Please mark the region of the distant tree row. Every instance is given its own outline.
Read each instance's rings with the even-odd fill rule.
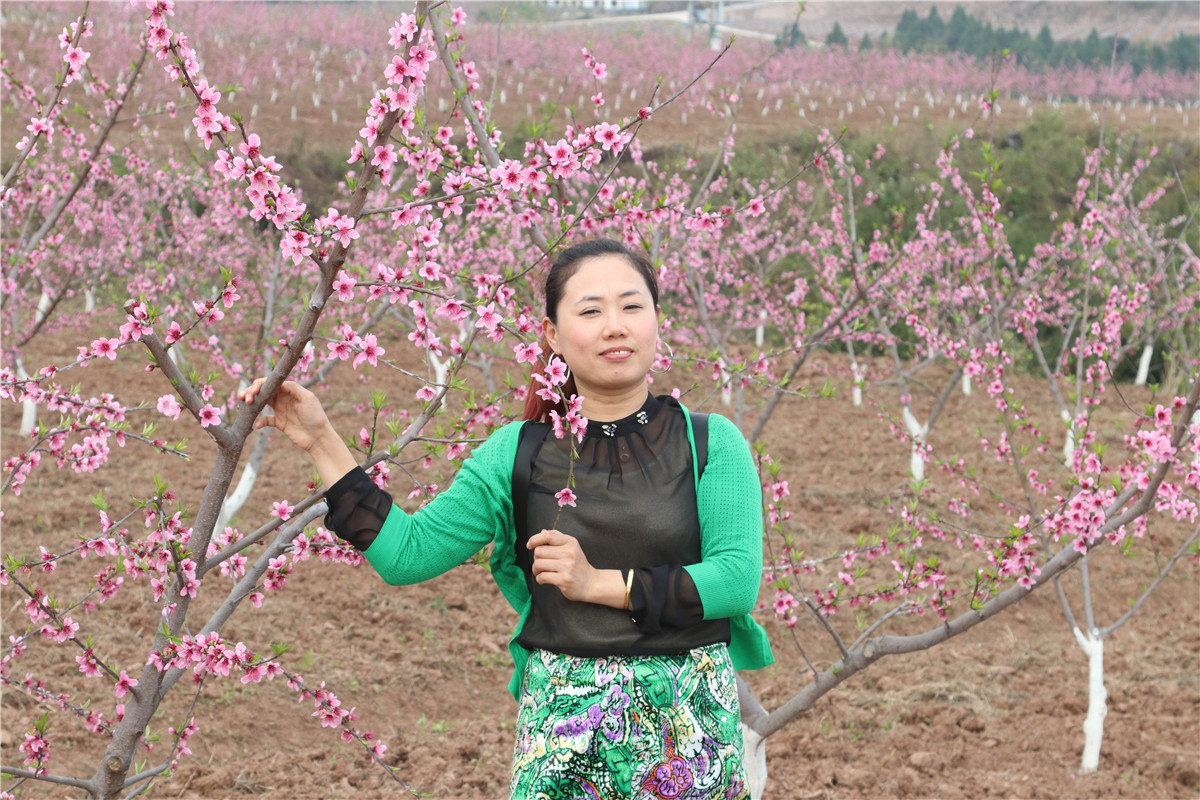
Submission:
[[[1083,40],[1055,40],[1048,26],[1044,25],[1036,36],[1018,28],[997,28],[970,15],[962,6],[957,6],[948,22],[942,19],[934,7],[924,19],[911,9],[904,11],[893,35],[883,34],[875,43],[865,34],[859,41],[858,48],[860,52],[875,47],[899,49],[903,52],[958,52],[982,58],[1007,50],[1023,65],[1031,69],[1109,62],[1114,50],[1114,36],[1101,37],[1095,29]],[[1115,39],[1116,58],[1120,62],[1130,64],[1135,72],[1177,70],[1181,72],[1200,71],[1200,36],[1179,34],[1165,45],[1147,41],[1134,43],[1124,36]],[[806,38],[794,22],[777,40],[787,46],[807,45]],[[825,39],[826,46],[849,47],[851,43],[838,22]]]

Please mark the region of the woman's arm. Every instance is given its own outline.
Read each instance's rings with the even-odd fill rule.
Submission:
[[[439,493],[428,505],[411,515],[391,504],[376,536],[360,539],[366,546],[364,556],[387,583],[410,584],[433,578],[464,562],[492,541],[505,520],[511,519],[512,441],[520,426],[512,425],[497,431],[464,462],[450,487]],[[315,394],[293,382],[285,381],[270,402],[274,415],[262,415],[254,422],[256,430],[268,426],[281,430],[295,444],[310,455],[326,488],[335,486],[358,467],[356,459],[335,431]],[[262,377],[239,395],[244,402],[251,402],[263,386]]]
[[[512,520],[511,478],[515,447],[521,424],[512,423],[495,431],[465,459],[449,487],[439,492],[427,505],[410,515],[393,505],[378,537],[364,552],[366,559],[389,584],[400,585],[417,583],[439,575],[462,563],[493,541]]]
[[[685,568],[692,578],[702,600],[705,620],[738,616],[750,612],[756,604],[762,576],[762,516],[761,485],[749,447],[735,425],[724,417],[714,414],[709,416],[708,461],[698,489],[698,507],[701,529],[701,562]]]
[[[260,414],[253,424],[256,431],[268,426],[278,429],[311,457],[324,486],[332,487],[358,464],[356,460],[334,428],[315,394],[293,381],[284,381],[268,403],[274,414]],[[252,403],[266,379],[258,378],[238,396],[240,400],[248,404]]]

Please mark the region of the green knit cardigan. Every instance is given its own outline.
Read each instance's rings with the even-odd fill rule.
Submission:
[[[451,486],[439,494],[427,505],[410,516],[394,504],[376,539],[363,555],[389,585],[408,585],[428,580],[464,562],[492,541],[495,545],[490,561],[493,579],[521,618],[508,645],[515,666],[508,690],[518,698],[529,652],[516,642],[532,604],[526,580],[515,558],[516,539],[512,503],[512,472],[522,422],[513,422],[497,430],[464,461]],[[705,619],[731,618],[730,655],[735,669],[759,669],[774,661],[765,631],[748,615],[755,605],[762,574],[761,485],[749,450],[736,425],[715,413],[709,417],[708,461],[696,489],[701,532],[701,562],[684,566],[694,580],[702,602]],[[695,465],[695,448],[690,415],[684,410]]]

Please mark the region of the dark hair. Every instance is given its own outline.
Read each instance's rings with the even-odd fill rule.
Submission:
[[[559,254],[546,276],[544,285],[545,313],[552,323],[557,324],[557,308],[562,299],[566,283],[577,271],[583,261],[590,258],[606,255],[619,255],[627,259],[643,278],[650,292],[655,311],[659,309],[659,290],[653,265],[647,256],[639,250],[633,250],[616,240],[601,238],[575,244]],[[551,402],[539,397],[535,392],[542,385],[531,376],[523,416],[524,420],[547,421],[551,410],[566,413],[561,402]],[[544,334],[539,341],[543,354],[534,365],[533,374],[544,374],[545,366],[552,354]],[[562,388],[568,396],[577,392],[573,375]]]

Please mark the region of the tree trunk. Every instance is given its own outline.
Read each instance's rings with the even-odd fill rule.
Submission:
[[[732,405],[733,396],[731,375],[725,369],[725,361],[722,359],[717,362],[720,369],[719,373],[721,382],[721,401],[724,406],[728,407]]]
[[[1145,386],[1147,382],[1149,370],[1154,348],[1152,339],[1144,347],[1140,358],[1138,370],[1134,385],[1141,386]]]
[[[1104,721],[1107,714],[1107,694],[1104,682],[1103,651],[1103,639],[1098,631],[1094,630],[1085,635],[1077,626],[1073,631],[1078,643],[1088,657],[1089,676],[1088,685],[1088,710],[1083,726],[1085,737],[1085,742],[1080,770],[1083,774],[1093,773],[1097,771],[1103,737]]]
[[[259,434],[253,450],[248,461],[243,470],[236,487],[226,498],[223,504],[214,529],[215,533],[221,533],[244,504],[248,498],[255,484],[270,439],[269,428],[264,428]]]
[[[438,386],[444,385],[445,379],[449,365],[452,359],[448,358],[444,361],[439,358],[434,352],[428,350],[428,362],[433,370],[433,383]]]
[[[766,755],[765,738],[744,724],[741,724],[744,748],[744,763],[751,800],[763,800],[768,773]]]
[[[51,295],[44,289],[40,295],[35,311],[34,322],[35,326],[40,324],[45,321],[47,315],[53,304]]]
[[[851,366],[853,380],[852,397],[852,403],[854,408],[861,408],[863,401],[863,393],[862,389],[867,367],[859,364],[854,349],[853,343],[848,340],[846,344]]]
[[[22,416],[18,434],[23,437],[29,436],[37,425],[37,407],[34,401],[27,399],[22,402]],[[16,376],[19,381],[29,380],[29,376],[23,364],[23,360],[18,352],[15,357],[15,368]]]
[[[1072,460],[1075,447],[1075,434],[1073,422],[1070,413],[1064,409],[1060,411],[1060,416],[1063,422],[1067,427],[1066,439],[1062,453],[1064,462],[1070,464]]]
[[[910,473],[914,481],[920,481],[924,479],[924,467],[925,461],[922,454],[929,429],[928,425],[921,425],[907,404],[903,409],[903,417],[908,431],[913,438],[912,449],[910,457]]]

